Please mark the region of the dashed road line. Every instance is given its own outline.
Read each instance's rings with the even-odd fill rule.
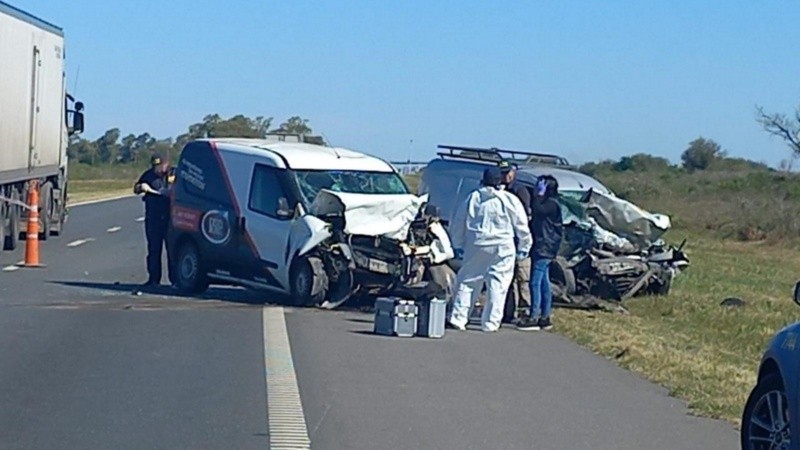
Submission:
[[[10,265],[5,267],[1,270],[4,272],[13,272],[18,270],[21,268],[17,265]]]
[[[137,222],[144,222],[145,218],[143,216],[141,217],[140,217],[134,220]]]
[[[115,227],[108,228],[106,231],[109,233],[115,233],[121,230],[123,228],[119,226],[115,226]]]
[[[270,450],[306,450],[311,448],[311,444],[301,400],[286,325],[283,307],[264,307],[262,311],[263,336],[267,393],[267,400],[270,443]]]
[[[96,239],[91,238],[87,238],[85,239],[81,239],[73,241],[67,244],[67,247],[73,248],[87,243],[90,242],[94,241]]]

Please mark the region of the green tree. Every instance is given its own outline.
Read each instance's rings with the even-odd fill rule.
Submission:
[[[129,134],[122,138],[121,142],[119,160],[122,163],[128,163],[134,161],[134,155],[136,151],[136,136],[133,134]]]
[[[113,128],[105,132],[103,136],[98,139],[95,143],[97,150],[99,161],[105,163],[115,163],[119,161],[120,151],[120,145],[118,142],[121,134],[119,128]]]
[[[794,157],[800,156],[800,106],[794,111],[794,117],[789,117],[784,114],[771,114],[765,113],[762,107],[756,107],[756,119],[765,131],[774,136],[780,137],[787,145],[791,150]]]
[[[208,138],[238,137],[243,138],[265,138],[273,119],[260,116],[253,119],[240,114],[227,119],[222,119],[220,115],[216,114],[211,114],[204,117],[202,122],[190,125],[187,132],[179,136],[176,140],[175,147],[179,150],[193,139]]]
[[[726,153],[722,149],[720,145],[710,139],[706,139],[701,136],[689,143],[689,147],[682,154],[681,159],[683,163],[683,167],[690,171],[705,170],[709,168],[717,161],[725,157]]]
[[[622,157],[618,162],[614,164],[614,170],[620,172],[628,171],[645,172],[663,171],[671,167],[670,161],[664,158],[642,153],[641,153],[630,156]]]
[[[69,158],[77,160],[79,162],[86,164],[95,164],[98,159],[97,148],[94,142],[85,139],[76,135],[72,135],[69,140],[67,153]]]
[[[303,119],[299,116],[294,116],[289,118],[286,122],[280,124],[279,128],[272,132],[293,134],[310,135],[313,131],[308,125],[308,119]]]

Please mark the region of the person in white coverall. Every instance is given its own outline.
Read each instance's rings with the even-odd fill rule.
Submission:
[[[466,202],[459,207],[450,226],[451,239],[457,258],[464,259],[456,280],[456,295],[448,324],[452,328],[464,331],[483,284],[486,283],[488,299],[482,314],[482,330],[486,332],[497,331],[501,325],[507,293],[513,278],[516,258],[526,259],[532,245],[532,237],[528,227],[526,210],[516,195],[503,190],[501,169],[493,167],[484,171],[482,186],[470,194]],[[515,236],[518,244],[515,248]]]

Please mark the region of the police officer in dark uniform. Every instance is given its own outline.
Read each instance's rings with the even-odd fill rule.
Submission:
[[[151,168],[143,173],[134,186],[133,190],[135,194],[142,195],[145,206],[145,231],[147,242],[147,262],[148,278],[146,286],[156,286],[161,283],[162,271],[162,251],[164,247],[170,218],[169,182],[168,178],[170,169],[168,160],[155,153],[151,158]]]

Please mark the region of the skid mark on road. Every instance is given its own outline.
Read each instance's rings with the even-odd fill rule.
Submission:
[[[67,247],[74,248],[95,240],[95,239],[91,238],[87,238],[85,239],[81,239],[73,241],[67,244]]]
[[[106,231],[109,233],[115,233],[121,230],[123,228],[119,226],[115,226],[115,227],[108,228]]]
[[[274,450],[305,449],[311,449],[311,444],[301,401],[285,320],[283,307],[263,307],[262,314],[268,409],[268,416],[270,440],[270,449]]]

